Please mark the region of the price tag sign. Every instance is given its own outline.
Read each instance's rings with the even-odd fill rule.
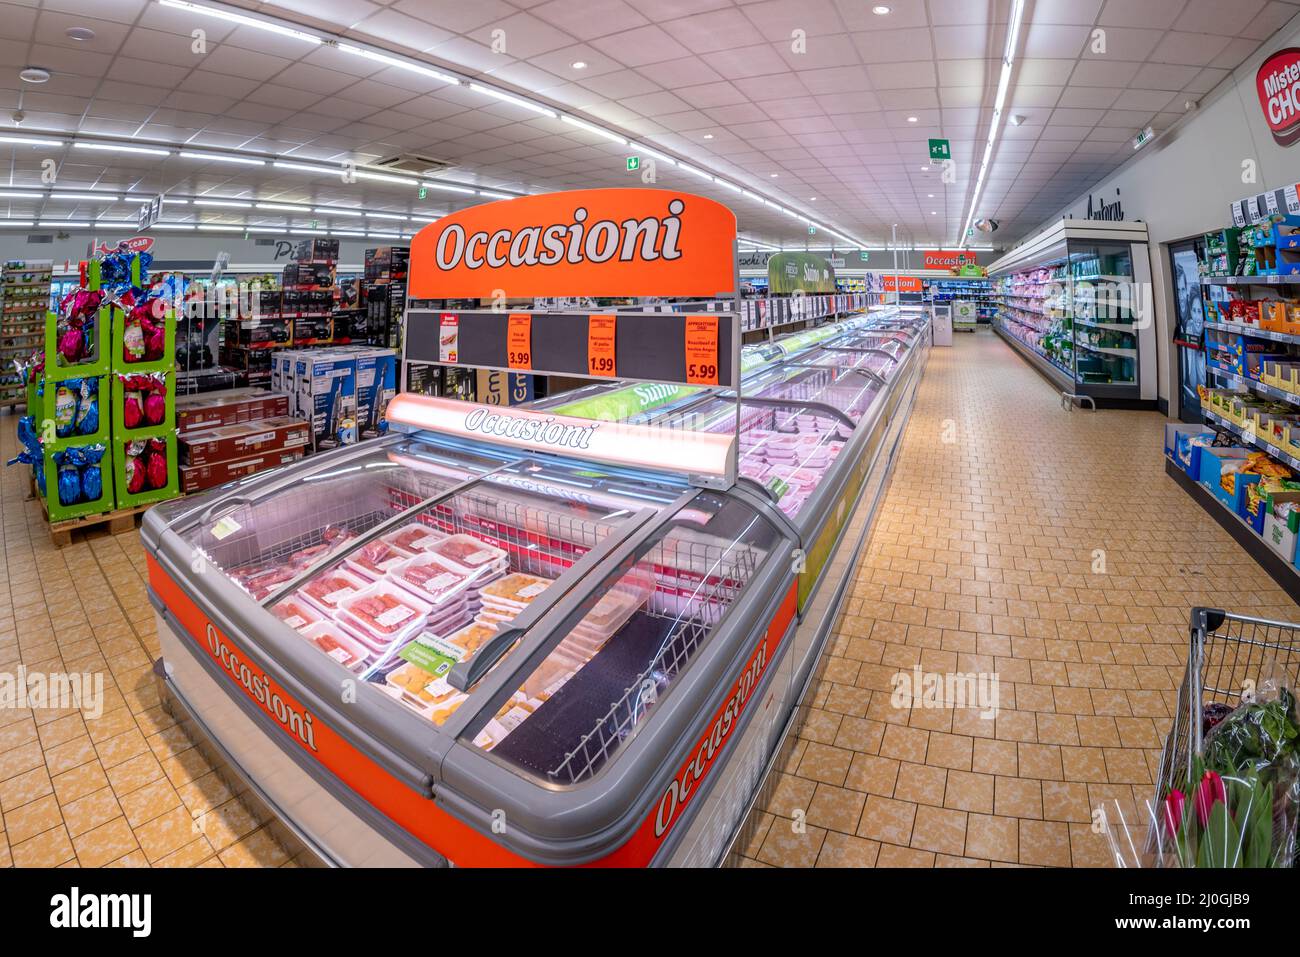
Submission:
[[[1284,199],[1288,215],[1300,215],[1300,186],[1291,186],[1281,191]]]
[[[1278,194],[1275,190],[1274,191],[1264,194],[1266,210],[1269,215],[1273,215],[1279,212]]]
[[[456,364],[458,360],[459,326],[459,317],[455,314],[441,314],[439,326],[439,361],[443,363]]]
[[[1232,203],[1231,209],[1234,225],[1238,228],[1242,228],[1247,224],[1242,202]]]
[[[688,315],[685,320],[685,342],[686,380],[689,384],[702,385],[719,385],[718,330],[718,321],[716,316],[694,316]]]
[[[1258,197],[1251,197],[1246,201],[1247,209],[1247,213],[1249,220],[1252,224],[1261,218],[1261,212],[1258,201]]]
[[[507,350],[509,369],[532,370],[531,352],[531,314],[510,314],[508,320]]]
[[[589,315],[588,328],[588,362],[589,376],[616,377],[615,349],[617,316],[613,315]]]

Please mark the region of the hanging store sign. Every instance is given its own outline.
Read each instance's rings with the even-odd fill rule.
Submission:
[[[390,401],[386,413],[389,422],[533,452],[543,451],[623,466],[681,471],[717,478],[734,476],[736,438],[734,434],[696,432],[584,419],[522,409],[511,409],[403,392]]]
[[[930,250],[923,253],[923,268],[949,270],[955,267],[976,262],[976,253],[965,250],[950,251],[944,250]]]
[[[1292,146],[1300,137],[1300,48],[1288,48],[1276,52],[1263,62],[1256,75],[1257,92],[1265,118],[1276,142],[1283,146]]]
[[[832,293],[836,291],[834,268],[822,257],[814,254],[799,252],[781,252],[771,257],[767,262],[769,287],[772,293],[787,294],[799,292],[808,293]]]
[[[708,198],[670,190],[633,188],[568,191],[486,203],[453,213],[421,229],[412,240],[408,294],[415,299],[580,296],[713,296],[734,291],[736,218],[728,208]]]
[[[918,293],[923,292],[923,281],[920,277],[902,276],[883,276],[884,288],[885,292]]]

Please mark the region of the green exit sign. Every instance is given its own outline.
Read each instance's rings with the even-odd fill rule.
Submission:
[[[938,161],[948,160],[952,158],[949,139],[929,139],[929,155],[931,160]]]
[[[418,199],[423,200],[427,198],[427,187],[421,186],[418,191]]]
[[[630,156],[626,158],[626,167],[627,171],[636,171],[640,169],[640,157],[636,156]]]
[[[808,235],[816,235],[817,230],[815,225],[808,225]]]
[[[869,262],[869,252],[866,250],[860,250],[859,253],[860,261],[865,262]]]

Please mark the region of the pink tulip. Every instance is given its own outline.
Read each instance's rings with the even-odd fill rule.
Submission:
[[[1213,771],[1207,771],[1199,784],[1195,797],[1195,805],[1198,821],[1202,828],[1207,826],[1213,806],[1217,803],[1221,802],[1226,804],[1227,800],[1226,788],[1220,775]]]
[[[1171,789],[1170,793],[1166,796],[1164,808],[1164,821],[1166,832],[1171,839],[1175,837],[1182,823],[1186,799],[1184,794],[1176,789]]]

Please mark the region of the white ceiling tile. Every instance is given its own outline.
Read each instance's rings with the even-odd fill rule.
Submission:
[[[1194,67],[1160,63],[1147,63],[1139,69],[1132,82],[1136,88],[1175,91],[1183,89],[1201,72]]]
[[[1229,41],[1226,36],[1174,31],[1167,33],[1163,39],[1157,46],[1151,57],[1153,61],[1161,63],[1207,66],[1225,49]]]
[[[1077,86],[1072,86],[1065,89],[1060,99],[1059,105],[1063,107],[1078,107],[1083,108],[1106,109],[1112,106],[1122,90],[1118,88]]]
[[[772,43],[772,48],[790,69],[801,70],[819,67],[828,67],[856,65],[861,62],[858,52],[851,38],[844,36],[823,36],[809,39],[806,47],[802,46],[796,49],[787,43]]]
[[[851,39],[863,62],[870,64],[903,61],[931,60],[934,56],[930,30],[926,28],[863,31],[852,34]]]
[[[1234,25],[1251,21],[1263,11],[1266,5],[1266,0],[1234,0],[1229,9],[1219,0],[1188,0],[1187,6],[1174,23],[1174,30],[1220,35],[1226,32],[1225,15],[1231,17]]]
[[[1032,16],[1035,23],[1089,25],[1093,24],[1102,5],[1103,0],[1035,0],[1032,10]]]
[[[930,60],[916,62],[893,63],[885,65],[871,65],[866,68],[875,90],[901,89],[919,86],[937,86],[937,79],[934,64]]]
[[[1024,42],[1023,56],[1048,59],[1053,58],[1075,58],[1081,53],[1089,36],[1089,28],[1071,25],[1057,25],[1034,22],[1030,24]]]
[[[1103,28],[1104,35],[1089,40],[1083,50],[1084,59],[1095,59],[1105,62],[1118,61],[1144,61],[1149,57],[1164,37],[1166,32],[1160,30],[1139,28]]]
[[[676,39],[694,53],[703,54],[759,44],[765,38],[738,10],[725,9],[665,22],[661,21],[661,26]]]
[[[1128,26],[1161,29],[1169,29],[1186,5],[1187,0],[1107,0],[1099,17],[1098,23],[1107,26]]]
[[[1076,64],[1075,60],[1059,59],[1030,59],[1021,60],[1013,75],[1013,82],[1016,86],[1023,85],[1056,85],[1061,86],[1067,83]]]
[[[530,13],[576,38],[587,41],[647,25],[650,21],[631,4],[620,0],[553,0],[530,8]]]
[[[1295,17],[1298,11],[1296,6],[1290,3],[1284,3],[1277,0],[1271,0],[1264,9],[1250,24],[1239,31],[1242,36],[1258,40],[1264,40],[1270,37]]]
[[[591,44],[606,54],[628,66],[642,66],[680,58],[688,55],[689,51],[658,26],[652,24],[592,40]]]

